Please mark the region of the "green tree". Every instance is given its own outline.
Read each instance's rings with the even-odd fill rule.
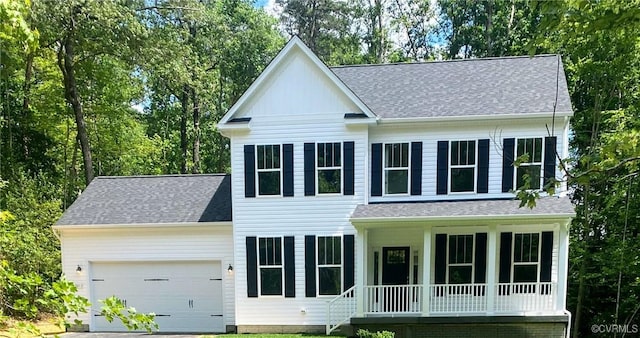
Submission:
[[[354,22],[360,22],[362,18],[362,8],[360,2],[349,2],[334,0],[278,0],[275,2],[282,6],[283,10],[280,16],[280,20],[288,34],[299,36],[312,51],[328,64],[333,65],[354,64],[363,63],[363,58],[361,44],[362,38],[359,26]]]
[[[574,337],[591,335],[590,325],[605,323],[638,323],[637,313],[640,296],[640,269],[638,256],[640,225],[638,221],[638,175],[640,168],[640,43],[640,4],[637,0],[625,2],[608,0],[597,2],[578,1],[556,2],[541,2],[539,6],[544,18],[537,43],[563,54],[574,108],[572,148],[574,167],[569,173],[569,179],[574,189],[577,216],[572,226],[570,259],[569,306],[574,315]]]
[[[536,36],[540,18],[538,7],[532,6],[531,1],[495,0],[472,1],[468,0],[438,0],[441,15],[440,22],[440,33],[446,42],[446,48],[445,57],[449,59],[460,58],[519,55],[544,52],[540,49],[531,49],[534,45],[530,43]]]
[[[145,34],[145,26],[137,19],[134,6],[116,1],[63,1],[43,0],[35,3],[33,11],[35,20],[45,42],[43,44],[55,50],[58,64],[61,73],[65,100],[70,107],[75,121],[77,138],[80,146],[86,183],[90,183],[94,176],[94,162],[87,120],[87,114],[95,114],[104,98],[93,95],[96,89],[105,89],[105,84],[100,82],[109,78],[99,77],[113,69],[117,72],[121,66],[128,67],[118,61],[131,59],[137,54],[141,39]],[[129,106],[130,102],[117,102],[121,104]],[[123,87],[115,85],[114,89]]]
[[[216,132],[214,125],[257,76],[285,42],[275,29],[276,21],[262,11],[254,8],[250,2],[225,0],[208,2],[183,2],[181,6],[173,6],[169,3],[146,12],[147,21],[151,23],[150,37],[147,49],[148,61],[141,67],[148,80],[148,86],[151,92],[147,118],[149,135],[158,135],[168,145],[163,154],[165,161],[165,172],[228,172],[229,160],[227,140]]]

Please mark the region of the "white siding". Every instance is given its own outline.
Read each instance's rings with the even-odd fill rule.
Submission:
[[[390,195],[379,197],[370,197],[370,202],[378,202],[432,200],[478,199],[514,197],[513,193],[502,193],[502,143],[504,138],[515,138],[544,137],[548,135],[546,125],[551,123],[545,119],[533,119],[529,120],[506,121],[494,120],[467,122],[427,123],[413,124],[402,126],[379,125],[371,128],[369,132],[369,144],[378,143],[409,142],[418,141],[423,142],[422,195],[418,196],[400,195]],[[489,192],[480,194],[474,193],[456,193],[445,195],[436,195],[437,141],[476,140],[479,139],[490,139],[489,170]],[[555,135],[557,135],[557,150],[560,155],[565,153],[565,130],[563,123],[559,122],[555,124]],[[559,180],[563,180],[563,173],[556,168],[556,176]],[[565,189],[564,183],[560,189]]]
[[[354,104],[330,83],[327,77],[298,51],[288,57],[260,91],[248,103],[238,116],[251,117],[251,130],[247,133],[238,133],[231,139],[233,212],[236,277],[236,325],[324,325],[327,297],[305,298],[305,286],[304,235],[314,235],[354,234],[355,230],[349,222],[349,217],[357,205],[366,201],[364,173],[368,159],[366,127],[345,126],[344,117],[345,112],[359,112]],[[248,298],[246,280],[246,245],[245,240],[247,236],[267,237],[276,236],[295,236],[295,274],[296,298],[287,298],[277,296]],[[355,196],[304,196],[304,142],[340,142],[355,141]],[[294,145],[294,197],[266,197],[244,198],[244,176],[243,145],[280,144],[290,143]]]
[[[367,126],[345,125],[344,113],[360,112],[355,104],[331,82],[321,70],[300,51],[293,49],[281,62],[233,117],[251,117],[248,130],[227,131],[231,139],[231,155],[235,274],[236,325],[325,325],[326,297],[306,298],[305,291],[304,235],[335,235],[356,233],[348,219],[356,206],[371,201],[404,201],[512,197],[501,192],[502,172],[502,139],[509,137],[543,137],[547,135],[546,120],[522,120],[507,122],[496,120],[476,122],[425,122],[394,126],[387,124]],[[490,149],[489,194],[435,195],[437,140],[486,139],[492,139]],[[246,264],[246,241],[247,236],[265,237],[295,236],[295,298],[272,296],[251,298],[247,297]],[[391,196],[371,198],[369,185],[370,165],[370,144],[380,142],[423,142],[422,196]],[[304,142],[340,142],[355,141],[355,196],[304,196]],[[294,144],[294,197],[273,196],[244,198],[244,145],[265,145],[270,144]],[[405,242],[422,257],[422,233],[419,227],[412,232],[417,236],[410,238],[391,230],[371,231],[371,242],[367,249],[371,261],[373,247],[387,241],[400,244]],[[558,149],[562,154],[566,140],[562,123],[557,123]],[[367,271],[367,279],[372,279],[371,271]],[[360,257],[356,257],[356,264],[360,264]]]
[[[105,229],[63,229],[60,235],[62,250],[62,269],[67,278],[78,285],[78,294],[91,300],[90,289],[90,266],[91,262],[156,261],[183,261],[187,260],[208,261],[221,261],[223,273],[223,313],[225,325],[235,325],[234,292],[234,275],[226,272],[228,265],[233,263],[232,230],[230,225],[210,225],[194,227],[177,226],[173,227]],[[86,324],[90,324],[90,314],[81,314],[79,318]],[[77,274],[76,269],[78,265],[82,268],[82,272]]]

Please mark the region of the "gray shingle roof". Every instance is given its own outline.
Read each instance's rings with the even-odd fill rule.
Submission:
[[[457,60],[433,62],[350,66],[333,67],[332,70],[374,113],[383,118],[441,117],[508,114],[547,113],[553,112],[556,93],[556,79],[558,84],[558,100],[556,112],[571,112],[572,110],[562,63],[556,55],[543,55],[532,57],[511,57]]]
[[[230,175],[220,174],[211,175],[173,175],[151,176],[115,177],[99,177],[93,180],[85,190],[65,212],[55,225],[139,224],[158,223],[182,223],[231,221],[232,217],[231,204],[231,192]]]
[[[419,218],[458,217],[479,217],[492,216],[501,217],[530,215],[534,217],[541,215],[567,215],[571,216],[575,214],[573,206],[569,198],[565,197],[546,197],[538,200],[536,207],[532,209],[525,207],[519,208],[520,200],[507,199],[455,201],[422,202],[414,203],[386,203],[363,205],[359,205],[352,215],[352,219],[411,217]]]

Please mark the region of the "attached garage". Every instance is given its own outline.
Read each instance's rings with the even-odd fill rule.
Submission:
[[[235,327],[233,232],[231,220],[230,175],[168,175],[163,176],[115,177],[99,177],[93,180],[78,199],[65,212],[54,228],[61,241],[63,271],[66,277],[78,286],[78,294],[88,299],[92,305],[87,312],[68,316],[72,323],[76,318],[82,321],[82,326],[73,329],[98,332],[121,331],[127,330],[117,318],[110,324],[100,314],[102,300],[114,295],[141,313],[155,312],[160,332],[185,332],[216,333],[233,331]]]
[[[152,262],[91,262],[91,286],[93,323],[92,327],[97,331],[125,331],[124,327],[119,322],[109,323],[99,314],[101,305],[99,301],[114,295],[130,306],[135,307],[137,311],[147,313],[151,312],[155,313],[160,332],[224,332],[221,261],[190,261]]]

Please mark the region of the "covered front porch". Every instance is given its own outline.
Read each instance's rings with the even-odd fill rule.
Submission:
[[[500,215],[464,215],[443,217],[431,211],[429,216],[409,211],[402,204],[366,205],[366,210],[357,210],[351,220],[357,230],[356,245],[356,285],[327,303],[327,333],[355,318],[439,317],[546,316],[566,315],[566,284],[568,249],[568,227],[572,214],[568,212],[562,213],[531,214],[532,209],[526,209],[523,215],[517,205],[514,212]],[[423,213],[429,213],[428,207],[442,209],[444,203],[449,207],[470,206],[465,202],[438,202],[422,206]],[[411,217],[388,217],[389,208],[399,208],[412,213]],[[504,210],[506,203],[511,208],[514,201],[491,201],[502,205],[488,205],[487,210]]]

